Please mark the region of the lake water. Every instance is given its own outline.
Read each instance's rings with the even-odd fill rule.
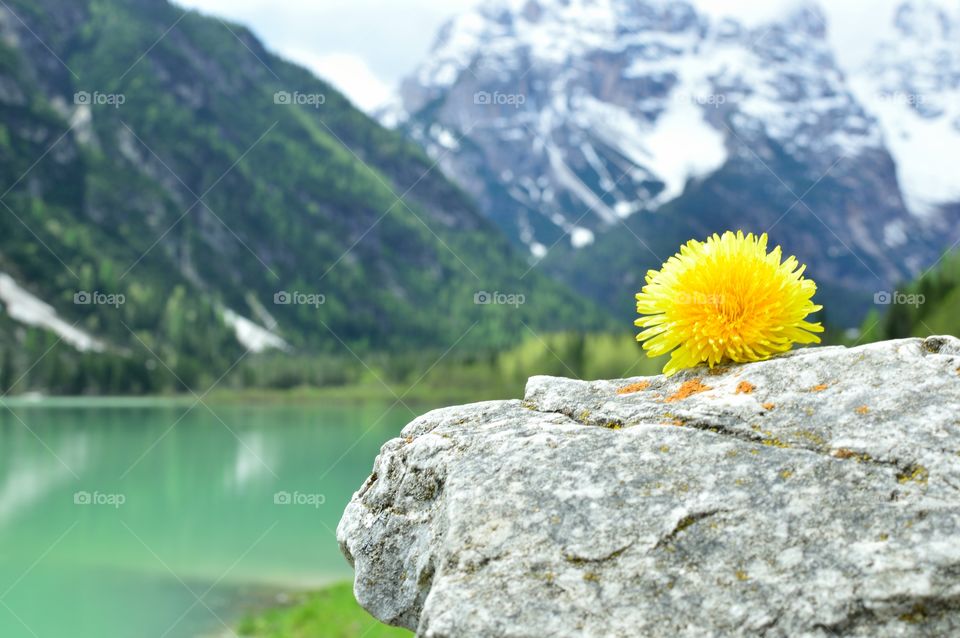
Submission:
[[[352,572],[339,551],[334,534],[343,507],[368,474],[380,446],[414,417],[407,408],[384,405],[232,405],[130,400],[45,400],[37,402],[8,402],[0,408],[0,636],[7,638],[130,638],[228,635],[228,628],[246,611],[276,600],[277,592],[351,578]]]

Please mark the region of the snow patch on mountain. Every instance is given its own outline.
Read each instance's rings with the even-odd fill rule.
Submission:
[[[235,332],[237,340],[249,351],[253,353],[259,353],[269,349],[287,350],[289,346],[282,338],[265,328],[229,309],[223,309],[222,314],[224,320]]]
[[[928,217],[944,204],[960,202],[960,182],[957,178],[955,164],[960,152],[960,8],[960,2],[920,0],[899,3],[886,17],[890,28],[877,41],[873,58],[861,68],[852,70],[850,84],[857,97],[880,122],[887,146],[896,161],[898,179],[909,209],[915,214]]]
[[[960,154],[960,121],[946,116],[930,119],[922,117],[910,108],[901,106],[893,102],[879,103],[874,107],[887,135],[887,145],[897,164],[897,174],[908,208],[916,214],[925,216],[935,213],[941,205],[960,201],[960,182],[957,177],[956,162]],[[960,104],[960,91],[952,91],[950,98]]]
[[[639,119],[625,108],[598,100],[590,96],[582,96],[576,103],[576,109],[571,117],[580,129],[590,131],[609,147],[616,150],[638,167],[651,167],[651,175],[664,183],[664,189],[647,204],[655,206],[667,202],[681,195],[687,182],[691,178],[708,175],[723,165],[727,157],[722,133],[706,122],[700,109],[691,101],[679,101],[652,123]],[[620,202],[613,208],[597,204],[593,209],[609,222],[633,212],[628,202]],[[587,146],[583,149],[596,167],[601,169],[594,147]],[[615,183],[605,174],[606,183],[600,185],[611,191]],[[591,198],[581,196],[582,201],[589,202]]]
[[[102,342],[59,317],[54,308],[19,286],[13,278],[5,273],[0,273],[0,299],[7,313],[12,319],[25,324],[49,330],[78,350],[100,352],[106,349]]]

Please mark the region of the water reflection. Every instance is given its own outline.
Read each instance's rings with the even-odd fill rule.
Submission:
[[[243,488],[252,482],[265,479],[265,473],[277,477],[280,470],[274,468],[278,463],[278,455],[276,451],[268,449],[267,440],[263,432],[257,430],[241,433],[237,437],[236,454],[232,472],[227,478],[227,485],[235,490]]]
[[[8,437],[4,429],[2,460],[0,467],[2,478],[0,485],[0,529],[12,523],[18,512],[41,500],[58,486],[75,479],[85,466],[89,447],[86,434],[73,433],[54,443],[54,447],[44,443],[40,437],[31,431],[27,425],[18,421],[19,428],[14,428]]]
[[[384,413],[388,406],[212,406],[214,411],[188,404],[120,402],[114,405],[93,401],[20,405],[0,411],[0,592],[13,586],[3,600],[12,612],[0,605],[0,636],[56,636],[89,637],[151,635],[186,636],[222,627],[216,617],[234,617],[238,598],[269,587],[312,586],[351,575],[332,535],[344,505],[364,479],[381,444],[411,418],[405,409]],[[277,499],[283,493],[323,498]],[[214,586],[201,605],[194,597]]]

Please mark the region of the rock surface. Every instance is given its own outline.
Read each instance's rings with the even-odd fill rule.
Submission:
[[[435,410],[415,420],[383,447],[370,478],[353,497],[337,530],[342,549],[356,570],[355,595],[375,617],[427,637],[496,636],[936,636],[960,634],[960,340],[951,336],[879,343],[851,349],[835,347],[802,350],[768,361],[713,370],[690,370],[675,376],[588,382],[546,377],[530,378],[523,401],[499,401]]]

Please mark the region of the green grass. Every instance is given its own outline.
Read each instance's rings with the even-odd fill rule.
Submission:
[[[350,583],[341,583],[310,594],[303,594],[289,606],[274,608],[244,619],[238,627],[238,634],[245,638],[316,638],[321,636],[325,638],[390,638],[409,637],[413,634],[407,630],[384,625],[372,617],[355,602]]]

